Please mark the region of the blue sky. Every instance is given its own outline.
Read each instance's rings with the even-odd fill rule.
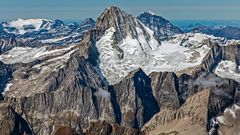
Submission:
[[[42,18],[57,19],[55,18],[64,19],[83,19],[87,17],[91,17],[96,18],[106,8],[111,5],[118,6],[129,13],[136,15],[141,12],[148,10],[150,10],[154,12],[171,20],[235,20],[240,20],[240,0],[0,0],[0,20],[6,20],[18,18]]]

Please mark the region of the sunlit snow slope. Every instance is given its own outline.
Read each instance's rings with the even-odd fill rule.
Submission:
[[[41,19],[25,19],[27,20],[23,19],[19,18],[19,19],[12,21],[4,23],[3,22],[3,26],[4,26],[6,31],[10,33],[19,34],[23,34],[27,32],[36,31],[41,29],[42,28],[49,28],[51,22],[52,24],[52,21],[51,20]],[[16,31],[8,31],[10,30],[5,28],[11,28],[9,27],[16,28]]]
[[[46,46],[45,46],[38,48],[20,47],[16,47],[9,51],[4,53],[5,54],[0,55],[0,61],[4,63],[5,64],[14,64],[23,63],[27,66],[19,67],[13,74],[13,79],[7,84],[3,94],[7,94],[13,96],[13,97],[22,96],[30,96],[31,94],[43,92],[47,86],[49,82],[47,81],[53,74],[53,73],[58,71],[64,68],[69,60],[72,54],[77,51],[77,50],[76,46],[67,46],[55,48],[53,48]]]
[[[210,49],[203,41],[210,37],[200,34],[192,34],[192,33],[174,36],[171,40],[163,41],[160,46],[153,36],[153,31],[146,27],[144,27],[151,37],[148,41],[144,38],[141,28],[136,28],[139,35],[137,39],[133,38],[129,35],[120,43],[118,45],[119,48],[123,50],[124,57],[119,59],[119,53],[112,45],[113,40],[112,39],[115,29],[111,28],[106,31],[104,36],[96,43],[96,45],[100,53],[100,68],[102,72],[107,79],[110,84],[116,83],[129,74],[133,69],[141,68],[148,74],[154,71],[172,71],[174,72],[199,65],[204,57]]]
[[[223,78],[227,78],[236,80],[236,81],[240,82],[240,75],[238,72],[237,74],[237,69],[238,69],[240,68],[236,65],[237,64],[231,61],[221,61],[218,65],[215,70],[215,73],[219,76]]]

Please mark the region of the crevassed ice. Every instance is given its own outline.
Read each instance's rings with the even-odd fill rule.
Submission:
[[[240,74],[236,72],[238,67],[237,67],[236,63],[232,62],[233,61],[222,60],[218,65],[215,70],[214,73],[223,78],[233,79],[239,82],[240,82]]]
[[[97,41],[96,45],[100,53],[100,60],[99,67],[103,74],[106,78],[110,84],[114,84],[120,81],[132,71],[138,68],[142,68],[145,73],[149,74],[154,71],[173,71],[173,72],[185,69],[185,68],[192,67],[199,65],[206,54],[209,52],[210,48],[205,45],[201,45],[194,49],[187,48],[180,45],[180,41],[174,43],[165,41],[160,46],[153,36],[153,31],[145,27],[144,29],[151,35],[150,41],[146,41],[146,40],[141,29],[137,27],[136,29],[138,33],[139,37],[138,39],[134,39],[129,35],[117,46],[123,50],[124,56],[122,60],[118,57],[120,53],[110,45],[113,43],[112,36],[116,29],[111,28],[106,31],[104,36],[99,40]],[[196,37],[191,37],[191,41],[201,42],[201,38],[198,36]]]

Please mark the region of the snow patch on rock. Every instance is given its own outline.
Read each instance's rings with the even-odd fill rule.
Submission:
[[[63,54],[64,54],[69,51],[71,51],[74,46],[71,46],[59,49],[48,50],[47,47],[48,46],[44,46],[39,48],[21,47],[15,47],[9,51],[1,55],[0,56],[0,61],[1,61],[6,64],[24,63],[29,63],[38,59],[40,60],[45,58],[49,56],[57,56]]]
[[[218,65],[216,68],[214,72],[219,76],[223,78],[227,78],[236,80],[236,81],[240,82],[240,74],[236,72],[238,67],[237,67],[236,63],[232,62],[233,61],[222,60]]]
[[[6,92],[10,90],[10,87],[14,84],[10,83],[7,83],[5,88],[3,92],[2,93],[4,96]]]

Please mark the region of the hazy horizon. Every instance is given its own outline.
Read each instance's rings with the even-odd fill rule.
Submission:
[[[217,26],[227,26],[240,27],[240,20],[168,20],[172,23],[177,26],[181,28],[182,27],[187,27],[189,25],[195,25],[199,24],[212,27]],[[76,23],[80,24],[82,23],[84,19],[68,19],[56,18],[62,20],[65,24]],[[6,22],[16,20],[17,18],[13,19],[0,19],[0,22]],[[56,19],[42,18],[43,19],[48,19],[53,21]],[[24,19],[31,19],[29,18],[21,18]],[[35,18],[30,18],[33,19]]]
[[[22,18],[26,19],[31,18],[44,18],[53,20],[58,18],[67,20],[68,19],[74,20],[79,19],[83,19],[89,17],[96,19],[106,8],[112,5],[117,6],[121,8],[131,14],[136,15],[144,11],[152,11],[159,15],[164,17],[170,20],[240,20],[240,14],[236,14],[240,12],[240,1],[236,0],[227,0],[229,1],[221,0],[203,0],[199,1],[187,0],[171,0],[165,1],[161,0],[154,0],[150,1],[144,0],[139,1],[137,0],[133,0],[129,1],[125,0],[118,1],[120,0],[103,0],[100,2],[96,0],[81,1],[77,0],[53,0],[49,1],[49,0],[34,1],[30,0],[12,1],[0,0],[1,3],[0,8],[0,16],[1,20],[10,20],[18,18]]]

